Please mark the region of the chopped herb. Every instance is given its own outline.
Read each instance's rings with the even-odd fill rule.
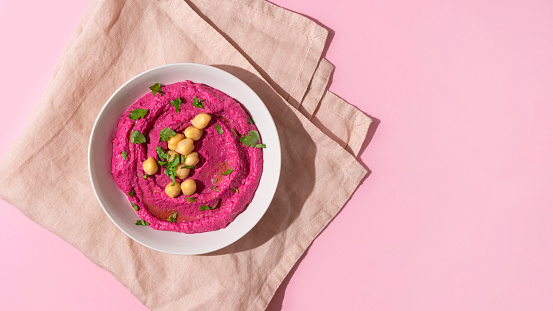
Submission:
[[[197,96],[195,96],[192,103],[193,106],[199,108],[204,109],[204,102],[203,104],[204,99],[198,99]]]
[[[180,161],[180,157],[176,156],[175,156],[172,161],[167,161],[167,162],[164,173],[169,177],[170,177],[173,182],[172,184],[174,187],[176,180],[175,181],[176,172],[176,166],[179,165]]]
[[[169,155],[164,151],[162,147],[158,146],[156,148],[156,153],[157,151],[158,157],[162,160],[168,160],[170,157],[170,155]]]
[[[196,167],[193,165],[190,165],[186,166],[182,166],[181,169],[193,169]]]
[[[147,109],[143,109],[137,108],[130,112],[129,117],[130,119],[135,120],[140,119],[145,117],[149,110]]]
[[[177,113],[180,112],[181,103],[182,103],[181,99],[179,98],[177,98],[177,99],[173,101],[169,101],[172,106],[175,107]]]
[[[167,141],[171,138],[176,135],[176,132],[172,130],[168,127],[166,127],[160,131],[160,141]]]
[[[131,203],[131,204],[136,212],[137,210],[138,212],[139,208],[135,203]]]
[[[221,191],[221,189],[217,189],[217,190],[214,191],[217,192]]]
[[[255,125],[255,124],[252,118],[248,118],[247,121],[249,123]]]
[[[186,155],[181,155],[181,163],[184,163],[186,159]]]
[[[178,214],[178,212],[176,211],[168,217],[167,221],[171,223],[175,222]]]
[[[152,93],[155,97],[156,93],[159,93],[163,95],[165,93],[161,91],[161,84],[159,83],[155,83],[154,85],[149,87],[149,88],[152,92]]]
[[[149,226],[149,223],[141,219],[137,221],[136,220],[135,225]]]
[[[223,131],[220,125],[218,124],[216,125],[215,126],[216,129],[219,134],[223,134]]]
[[[187,198],[187,201],[193,203],[191,202],[196,202],[196,198],[194,197],[191,197]]]
[[[237,131],[231,128],[231,132],[236,136],[238,136],[240,135],[236,132]]]
[[[146,139],[144,135],[139,131],[135,131],[131,134],[130,141],[136,144],[145,143],[146,141]]]
[[[239,193],[239,192],[238,188],[234,187],[232,187],[232,188],[235,193]]]
[[[132,197],[135,195],[135,190],[133,190],[135,189],[131,190],[128,194],[131,198]]]
[[[211,187],[211,190],[213,190],[217,188],[219,186],[215,185]]]
[[[264,144],[258,144],[254,146],[257,148],[266,148],[266,145]]]
[[[206,205],[200,206],[199,211],[210,210],[215,209],[217,206],[219,202],[219,199],[216,200],[218,201],[216,201],[214,206],[212,207],[211,207],[208,205]]]
[[[127,159],[127,153],[124,149],[121,154],[123,159]]]
[[[167,165],[168,161],[158,161],[160,160],[157,161],[159,165],[163,166]]]
[[[254,147],[256,146],[260,139],[259,133],[255,130],[252,130],[248,132],[248,135],[244,135],[240,138],[240,142],[242,142],[245,146]]]
[[[144,181],[145,180],[149,177],[153,175],[151,175],[145,174],[143,177]]]
[[[222,173],[223,176],[228,175],[233,172],[232,166],[231,168],[229,165],[229,167],[226,171]]]

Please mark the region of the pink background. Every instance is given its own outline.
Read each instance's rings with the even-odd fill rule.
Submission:
[[[364,1],[278,0],[274,3],[314,18],[336,32],[326,56],[336,67],[330,89],[381,121],[371,142],[360,158],[372,172],[339,215],[318,238],[274,298],[269,310],[316,310],[553,310],[553,35],[553,1]],[[144,306],[109,274],[91,263],[77,250],[33,222],[5,202],[0,202],[0,301],[4,310],[144,310]],[[88,1],[0,0],[0,28],[3,32],[0,51],[2,98],[0,105],[0,158],[24,127],[30,113],[45,88],[58,58],[87,7]],[[41,150],[28,149],[39,157]]]

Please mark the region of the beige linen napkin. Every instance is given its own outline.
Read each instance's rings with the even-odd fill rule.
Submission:
[[[36,107],[27,127],[0,164],[0,196],[33,220],[72,244],[92,261],[108,271],[149,308],[155,310],[263,310],[286,275],[305,250],[348,200],[366,174],[366,170],[355,158],[365,138],[370,121],[366,115],[325,89],[333,66],[321,57],[328,31],[308,19],[261,0],[191,1],[168,0],[164,1],[111,0],[92,1],[75,34],[64,51],[46,90]],[[283,155],[283,167],[276,195],[266,214],[253,230],[237,242],[217,252],[198,256],[169,255],[148,249],[124,235],[106,216],[94,198],[87,171],[87,143],[93,123],[100,109],[112,93],[128,79],[149,68],[175,62],[195,62],[217,66],[235,75],[252,87],[268,107],[278,127]],[[25,149],[30,143],[41,150],[41,158],[32,157]],[[35,184],[38,179],[41,185],[32,196],[25,195],[28,184]],[[37,132],[43,138],[37,143]]]

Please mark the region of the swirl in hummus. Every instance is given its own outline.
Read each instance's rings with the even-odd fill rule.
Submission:
[[[244,211],[251,200],[259,184],[263,166],[262,144],[244,143],[244,138],[250,133],[259,134],[249,115],[239,102],[222,92],[207,85],[186,81],[163,86],[156,84],[158,88],[142,97],[133,104],[119,120],[115,137],[113,141],[112,174],[118,187],[125,193],[140,219],[137,224],[148,225],[154,229],[190,233],[211,231],[226,227],[239,214]],[[168,143],[160,133],[167,128],[177,134],[183,134],[187,128],[192,126],[191,122],[198,114],[206,114],[211,117],[198,139],[193,142],[199,161],[191,168],[187,177],[182,179],[175,177],[175,184],[165,171],[164,159],[160,159],[159,152],[160,148],[165,152],[169,152]],[[171,198],[166,192],[166,186],[184,183],[191,178],[197,187],[192,195],[180,193]],[[161,165],[153,175],[146,174],[143,165],[146,160],[152,161],[151,156]],[[131,118],[133,111],[143,112],[140,116]],[[136,139],[137,132],[146,139]]]

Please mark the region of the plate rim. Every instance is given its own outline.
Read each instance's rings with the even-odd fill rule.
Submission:
[[[236,242],[251,231],[259,222],[263,217],[271,204],[277,189],[281,172],[282,156],[281,152],[280,139],[276,125],[272,116],[266,105],[252,88],[242,80],[230,73],[217,67],[198,63],[171,63],[148,69],[134,76],[123,84],[106,100],[95,119],[90,135],[87,154],[89,176],[95,197],[105,213],[108,217],[124,234],[140,244],[151,249],[164,253],[178,255],[194,255],[207,254],[219,250]],[[243,85],[262,105],[261,109],[265,111],[270,118],[263,122],[270,122],[269,126],[273,128],[275,137],[277,143],[272,152],[279,153],[276,157],[277,163],[271,163],[271,166],[276,166],[276,177],[273,178],[275,186],[271,189],[270,198],[267,199],[268,204],[264,207],[262,212],[251,223],[248,229],[235,235],[231,240],[226,243],[208,249],[208,250],[180,252],[167,250],[145,243],[123,228],[118,223],[103,204],[95,185],[96,181],[92,173],[92,163],[91,158],[92,148],[92,144],[96,136],[96,131],[100,118],[103,114],[116,95],[126,88],[130,84],[141,77],[150,73],[156,71],[169,67],[180,67],[197,67],[216,72],[224,76],[225,79],[229,79]],[[217,230],[203,233],[210,233],[226,229],[225,227]],[[196,82],[199,83],[209,85],[202,82]],[[264,171],[266,169],[264,160]],[[182,235],[187,233],[178,233]],[[201,233],[192,233],[195,234],[203,234]],[[240,217],[241,213],[236,217]]]

